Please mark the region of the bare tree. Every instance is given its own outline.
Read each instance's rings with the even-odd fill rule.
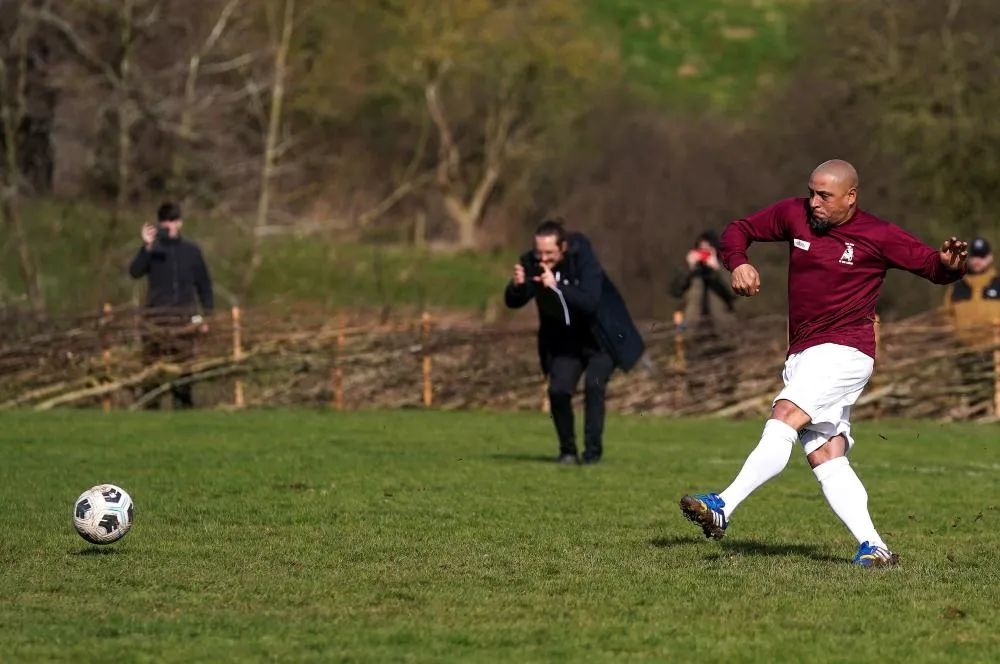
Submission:
[[[188,154],[194,138],[196,106],[199,101],[198,94],[198,84],[202,71],[204,60],[218,43],[229,25],[242,0],[228,0],[223,7],[207,37],[192,53],[188,60],[184,86],[184,91],[177,131],[178,144],[174,151],[170,179],[171,188],[177,190],[183,187]],[[231,68],[235,68],[248,62],[247,54],[242,54],[222,67],[216,65],[212,68],[215,73],[227,71]]]
[[[260,188],[250,259],[243,281],[243,291],[248,292],[262,262],[261,243],[262,239],[259,230],[266,226],[271,202],[271,185],[278,153],[278,145],[281,126],[287,68],[287,58],[293,33],[295,17],[295,0],[285,0],[280,37],[275,49],[273,71],[274,82],[271,97],[261,165]]]
[[[503,167],[511,116],[509,109],[501,108],[488,116],[483,134],[483,158],[479,175],[471,188],[467,185],[462,153],[455,139],[440,93],[441,82],[449,67],[446,63],[437,75],[425,85],[425,97],[428,110],[438,131],[439,149],[436,170],[436,184],[442,194],[445,211],[458,228],[458,244],[464,248],[473,248],[476,242],[477,230],[488,200],[500,179]]]
[[[37,314],[42,315],[45,310],[45,301],[40,272],[24,227],[20,203],[23,180],[19,150],[20,144],[20,129],[27,114],[27,89],[29,50],[29,42],[36,25],[27,15],[28,0],[19,0],[17,10],[18,19],[13,34],[4,50],[0,52],[0,118],[2,122],[4,154],[0,198],[0,210],[4,218],[4,225],[9,226],[17,246],[20,267],[29,299]]]
[[[131,155],[131,135],[133,120],[131,86],[135,0],[123,0],[120,13],[119,56],[117,66],[117,78],[119,82],[116,117],[117,125],[117,135],[115,201],[113,212],[109,226],[106,230],[104,246],[108,246],[116,235],[129,199]]]

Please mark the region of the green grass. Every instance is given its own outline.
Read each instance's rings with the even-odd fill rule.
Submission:
[[[424,305],[449,308],[477,309],[498,298],[517,254],[428,254],[412,247],[369,244],[345,244],[320,236],[266,238],[263,244],[263,262],[248,303],[263,305],[300,304],[377,308]],[[146,218],[132,218],[110,239],[107,248],[102,248],[109,213],[91,205],[67,202],[33,201],[24,205],[24,217],[44,278],[44,289],[51,312],[97,310],[106,300],[120,305],[145,294],[145,282],[130,280],[126,269],[139,245],[139,229]],[[191,216],[185,219],[184,234],[202,246],[214,281],[220,306],[227,304],[229,294],[238,290],[248,257],[248,240],[234,223]],[[14,299],[26,292],[13,241],[0,244],[0,302]],[[102,275],[98,266],[107,262],[108,270]]]
[[[240,662],[258,661],[597,662],[993,662],[1000,643],[996,628],[1000,512],[995,480],[1000,464],[995,428],[921,423],[860,423],[853,463],[867,485],[876,522],[903,562],[896,570],[861,570],[847,564],[856,544],[828,509],[800,452],[782,475],[741,505],[723,542],[708,542],[677,513],[676,500],[686,491],[724,487],[758,437],[760,423],[679,421],[613,417],[609,420],[606,462],[594,468],[563,468],[540,460],[554,453],[552,426],[541,414],[261,411],[236,414],[7,413],[2,416],[0,487],[0,657],[3,661]],[[134,528],[123,541],[103,548],[86,545],[69,524],[72,501],[83,489],[100,482],[116,482],[132,493],[138,509]]]
[[[615,25],[620,33],[620,47],[627,79],[666,104],[697,107],[706,105],[727,110],[744,110],[758,94],[771,88],[783,73],[793,64],[801,46],[795,36],[795,22],[812,0],[589,0],[591,11],[596,20]]]
[[[448,256],[427,256],[410,247],[382,247],[370,245],[325,244],[284,238],[269,243],[270,257],[257,277],[266,290],[258,296],[297,302],[315,301],[352,306],[423,304],[461,308],[480,308],[489,300],[500,298],[517,256],[458,253]]]

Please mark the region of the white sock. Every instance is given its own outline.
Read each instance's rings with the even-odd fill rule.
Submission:
[[[769,419],[765,424],[760,442],[747,458],[740,472],[727,489],[718,494],[725,504],[723,511],[727,520],[737,506],[755,490],[780,473],[788,463],[794,443],[798,438],[798,433],[794,428],[777,419]]]
[[[865,488],[850,465],[847,457],[837,457],[817,466],[813,471],[831,508],[855,537],[859,544],[866,541],[879,547],[888,548],[876,530],[868,511],[868,496]]]

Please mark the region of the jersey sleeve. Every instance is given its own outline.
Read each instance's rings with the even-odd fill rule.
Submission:
[[[748,262],[747,251],[753,242],[765,242],[788,241],[791,216],[793,207],[802,203],[796,199],[786,199],[728,224],[720,239],[720,256],[723,264],[729,272]]]
[[[951,270],[941,263],[938,250],[927,245],[905,230],[893,224],[887,224],[882,244],[887,267],[908,271],[933,283],[942,285],[955,282],[964,276],[965,269]]]

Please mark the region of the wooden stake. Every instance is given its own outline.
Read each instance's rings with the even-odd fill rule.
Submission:
[[[231,312],[232,316],[233,350],[233,358],[234,362],[239,362],[243,357],[242,345],[241,322],[241,311],[238,305],[233,305]],[[245,406],[243,379],[237,378],[234,387],[234,404],[237,408],[241,408]]]
[[[684,320],[684,315],[682,311],[675,311],[673,315],[673,321],[675,328],[675,362],[677,367],[683,370],[685,366],[684,336],[681,330]]]
[[[431,359],[429,348],[431,320],[431,315],[427,312],[423,312],[421,319],[423,356],[422,365],[423,388],[422,392],[423,404],[426,407],[431,407],[433,400],[433,391],[431,379]]]
[[[344,331],[346,327],[346,317],[342,309],[338,315],[338,330],[336,342],[336,351],[335,364],[333,372],[333,407],[337,410],[343,410],[343,371],[341,365],[341,358],[344,341]]]
[[[107,331],[105,335],[103,346],[102,356],[105,374],[106,377],[110,376],[110,367],[111,353],[110,344],[107,338]],[[105,325],[109,324],[111,320],[112,306],[110,302],[106,302],[103,307],[103,311],[104,317],[103,321]],[[106,394],[102,399],[102,408],[103,412],[109,412],[111,409],[111,398],[110,394]]]
[[[873,392],[878,382],[877,373],[880,363],[879,358],[882,344],[881,337],[881,320],[880,315],[876,313],[874,319],[875,354],[876,358],[874,363],[872,377],[870,382]],[[875,402],[874,407],[875,412],[874,417],[880,420],[882,413],[882,400],[880,399]]]

